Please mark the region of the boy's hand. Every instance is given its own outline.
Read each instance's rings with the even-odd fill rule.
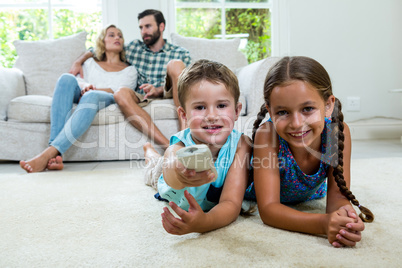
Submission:
[[[169,210],[167,207],[164,207],[164,211],[161,215],[163,228],[169,233],[175,235],[180,235],[187,234],[193,232],[200,232],[203,230],[202,227],[206,220],[206,215],[203,211],[200,206],[196,201],[194,197],[186,190],[184,194],[189,204],[189,208],[188,212],[182,209],[173,202],[168,203],[171,207],[181,219],[176,218]]]
[[[361,233],[364,229],[364,225],[360,218],[356,214],[354,210],[351,205],[347,205],[340,208],[336,211],[328,215],[329,217],[327,236],[328,236],[328,241],[335,247],[351,246],[355,246],[357,242],[361,241]]]
[[[203,171],[201,172],[197,172],[193,169],[189,169],[185,168],[183,164],[179,161],[177,159],[175,160],[176,164],[176,168],[178,176],[177,177],[181,184],[185,187],[195,187],[203,185],[212,182],[215,178],[215,174],[210,170]]]

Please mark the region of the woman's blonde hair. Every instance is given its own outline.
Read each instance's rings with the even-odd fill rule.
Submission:
[[[107,30],[111,28],[115,28],[120,31],[122,35],[123,43],[124,45],[124,38],[121,29],[118,28],[114,25],[112,24],[106,27],[107,28],[102,29],[96,40],[95,58],[100,61],[101,61],[105,60],[106,56],[105,52],[106,52],[105,44],[104,40],[106,36]],[[125,62],[126,58],[125,57],[125,53],[124,48],[120,53],[120,57],[121,61]]]

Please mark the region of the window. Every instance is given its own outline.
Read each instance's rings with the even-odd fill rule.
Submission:
[[[50,39],[55,39],[83,31],[88,32],[87,46],[91,46],[95,44],[98,29],[102,28],[102,15],[101,17],[102,4],[102,0],[88,0],[84,1],[78,0],[15,0],[11,2],[8,0],[0,0],[0,65],[4,67],[13,67],[17,55],[12,42],[17,39],[30,41]]]
[[[271,55],[271,0],[175,0],[176,16],[176,32],[181,35],[190,37],[199,37],[212,39],[217,38],[225,39],[239,37],[242,41],[239,49],[246,55],[250,63],[261,59]]]

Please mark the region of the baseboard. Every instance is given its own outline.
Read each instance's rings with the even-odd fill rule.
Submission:
[[[347,123],[350,129],[351,133],[352,140],[359,140],[382,139],[402,139],[402,120],[397,119],[377,118],[371,118],[373,119],[368,119],[356,121],[355,122]]]

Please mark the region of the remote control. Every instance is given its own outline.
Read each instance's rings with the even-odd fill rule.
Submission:
[[[214,165],[211,152],[208,147],[208,146],[204,144],[200,144],[182,148],[176,152],[177,159],[188,169],[193,169],[197,172],[199,172],[207,170],[211,170],[215,175],[214,181],[216,180],[218,175]]]

